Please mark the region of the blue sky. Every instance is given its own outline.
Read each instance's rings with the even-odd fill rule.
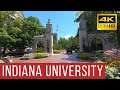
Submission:
[[[56,29],[58,24],[58,28],[57,35],[58,33],[58,39],[61,37],[65,37],[67,38],[71,36],[75,36],[77,32],[78,26],[79,28],[79,23],[75,23],[74,21],[76,18],[76,12],[78,11],[23,11],[25,17],[31,16],[35,16],[35,17],[39,18],[40,21],[43,26],[46,27],[46,24],[49,18],[50,18],[51,22],[53,26],[53,32],[55,32],[56,34]]]

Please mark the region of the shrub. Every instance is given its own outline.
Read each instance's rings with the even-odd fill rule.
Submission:
[[[113,55],[115,56],[111,56],[105,59],[107,60],[104,60],[105,64],[111,67],[118,67],[120,64],[120,57],[118,56]]]
[[[28,58],[34,58],[35,57],[33,53],[29,53],[31,54],[27,54],[23,55],[23,57]]]
[[[53,53],[61,53],[61,51],[59,50],[53,50]]]
[[[0,53],[0,57],[5,57],[11,54],[7,53]]]
[[[110,56],[114,55],[114,52],[111,50],[108,50],[104,51],[104,53],[106,56]]]
[[[88,53],[80,53],[80,58],[83,59],[90,59],[93,55],[94,54]]]
[[[61,50],[59,51],[64,52],[66,50]]]
[[[118,70],[114,67],[107,66],[105,67],[106,69],[106,79],[120,79],[120,77],[118,75]]]
[[[35,60],[36,59],[43,58],[48,56],[48,54],[46,53],[34,53]]]
[[[117,75],[114,79],[120,79],[119,75],[118,77]]]
[[[44,49],[42,47],[38,47],[40,48],[37,48],[37,52],[44,52]]]
[[[111,60],[120,60],[120,56],[118,55],[112,55],[114,56],[109,56],[108,59]]]
[[[77,53],[80,53],[80,50],[79,49],[75,49],[76,54]]]
[[[0,59],[0,63],[4,63],[4,61]]]
[[[98,53],[97,52],[96,57],[101,58],[105,55],[101,53]]]
[[[108,60],[104,60],[104,61],[106,65],[110,64],[113,60],[106,59]]]
[[[117,60],[113,61],[111,63],[107,64],[112,67],[118,67],[120,64],[120,60]]]

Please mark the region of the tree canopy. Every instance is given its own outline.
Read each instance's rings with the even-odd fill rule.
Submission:
[[[32,42],[34,36],[44,34],[45,30],[44,26],[42,24],[41,26],[40,20],[36,17],[30,16],[26,18],[20,18],[22,19],[15,17],[17,18],[11,19],[12,17],[15,13],[16,12],[8,11],[0,11],[0,46],[5,48],[17,49],[20,50],[18,49],[23,49],[27,46],[30,46]]]

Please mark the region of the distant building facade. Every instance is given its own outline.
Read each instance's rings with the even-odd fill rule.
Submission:
[[[24,18],[24,15],[22,11],[15,11],[16,13],[10,17],[12,18],[11,19],[15,20],[13,19],[17,18]]]

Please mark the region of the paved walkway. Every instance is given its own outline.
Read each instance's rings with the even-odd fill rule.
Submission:
[[[53,54],[53,55],[46,58],[38,59],[22,60],[19,59],[21,58],[11,58],[13,61],[13,63],[77,63],[75,62],[82,63],[80,62],[84,63],[87,62],[82,60],[81,60],[77,58],[76,59],[76,54],[75,53],[71,54],[62,53],[60,54]],[[89,62],[91,61],[86,61]]]

